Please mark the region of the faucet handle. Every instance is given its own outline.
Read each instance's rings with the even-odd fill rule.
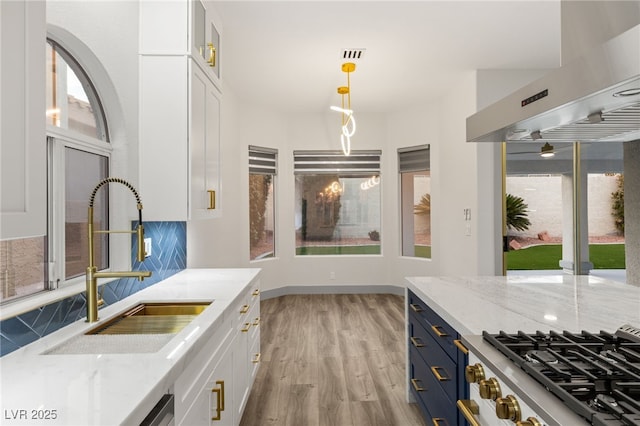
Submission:
[[[137,258],[138,262],[142,262],[145,260],[146,254],[145,248],[144,245],[144,227],[140,222],[137,227],[136,234],[137,232],[137,243],[138,247],[137,252]]]

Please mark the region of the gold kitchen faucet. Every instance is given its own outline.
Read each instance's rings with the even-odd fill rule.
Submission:
[[[140,262],[144,261],[145,256],[144,239],[144,227],[142,221],[142,204],[139,195],[133,186],[124,179],[110,177],[103,180],[93,189],[89,203],[88,214],[88,235],[89,257],[89,264],[86,271],[87,322],[91,323],[98,321],[98,307],[103,303],[102,299],[98,300],[97,280],[100,278],[123,278],[128,277],[137,278],[141,281],[146,277],[151,277],[151,271],[97,271],[94,261],[94,233],[137,233],[137,260]],[[118,231],[114,230],[93,230],[93,206],[96,193],[102,186],[111,182],[123,184],[132,191],[136,199],[139,219],[138,224],[135,230]]]

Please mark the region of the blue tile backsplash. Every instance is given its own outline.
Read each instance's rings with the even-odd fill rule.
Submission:
[[[186,268],[186,222],[144,222],[145,238],[152,238],[152,255],[148,257],[142,262],[137,262],[134,255],[137,251],[137,241],[134,234],[132,241],[132,262],[134,270],[147,270],[152,271],[152,276],[141,281],[134,278],[126,278],[112,281],[104,285],[103,297],[106,306],[125,298],[134,293],[165,279]],[[86,317],[86,293],[82,293],[38,308],[13,318],[9,318],[0,322],[0,356],[3,356],[80,319]],[[132,222],[133,230],[138,222]]]

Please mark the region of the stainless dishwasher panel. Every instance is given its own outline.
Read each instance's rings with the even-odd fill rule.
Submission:
[[[147,416],[141,423],[140,426],[168,426],[174,424],[174,394],[165,394]]]

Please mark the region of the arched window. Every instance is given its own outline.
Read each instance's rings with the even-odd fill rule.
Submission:
[[[47,124],[74,131],[93,138],[108,142],[109,138],[104,112],[94,87],[90,80],[82,68],[66,50],[53,40],[48,39],[46,52],[47,58],[46,102],[47,108],[46,112]]]
[[[111,149],[105,111],[98,95],[96,88],[78,60],[71,55],[68,50],[52,39],[47,39],[46,56],[47,79],[46,88],[46,115],[49,157],[49,217],[48,248],[56,262],[50,260],[49,281],[53,287],[80,281],[85,274],[88,263],[87,210],[89,196],[96,185],[102,180],[109,177]],[[97,230],[109,228],[109,189],[105,188],[98,193],[94,205],[94,224]],[[94,237],[95,263],[98,269],[109,268],[109,234],[99,234]]]

